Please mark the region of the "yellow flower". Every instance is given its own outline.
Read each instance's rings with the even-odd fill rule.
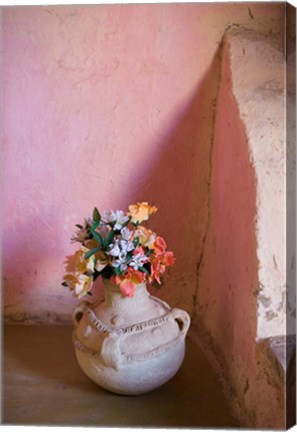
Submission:
[[[90,250],[82,245],[80,249],[74,255],[74,260],[75,270],[80,273],[90,272],[94,272],[95,259],[94,255],[93,255],[87,259],[85,258],[85,254]]]
[[[140,245],[148,247],[150,249],[152,249],[153,248],[156,237],[156,233],[148,229],[143,226],[139,226],[135,231],[133,235],[133,240],[135,237],[139,237],[139,241]]]
[[[89,258],[93,258],[94,262],[94,269],[98,271],[99,272],[103,270],[108,264],[109,263],[109,259],[107,255],[102,251],[98,251],[100,252],[97,252]],[[98,247],[98,242],[94,239],[89,239],[85,244],[86,248],[87,246],[87,251],[92,249]]]
[[[80,298],[88,293],[91,289],[93,281],[93,278],[83,274],[75,273],[77,274],[69,274],[65,275],[64,279],[70,289],[73,290],[77,298]]]
[[[101,251],[95,254],[96,263],[95,264],[95,270],[97,270],[99,272],[103,270],[108,264],[109,263],[108,256],[102,251]]]
[[[131,216],[131,222],[134,224],[140,223],[144,221],[148,220],[149,216],[157,211],[157,208],[154,206],[149,206],[147,202],[141,202],[143,203],[139,203],[132,205],[129,206],[129,211],[128,215]]]
[[[84,245],[88,250],[90,250],[99,246],[97,241],[94,239],[90,239],[88,240],[84,243]]]

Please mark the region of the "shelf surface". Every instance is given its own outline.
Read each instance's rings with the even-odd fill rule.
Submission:
[[[188,338],[186,342],[186,355],[182,366],[176,375],[167,383],[158,389],[140,396],[120,396],[102,389],[85,376],[77,364],[71,339],[72,327],[61,325],[6,325],[3,331],[3,360],[2,423],[13,425],[42,425],[122,427],[183,428],[238,428],[239,424],[233,417],[222,389],[220,381],[196,344]]]

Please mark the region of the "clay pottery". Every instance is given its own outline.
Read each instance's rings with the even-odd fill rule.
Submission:
[[[136,286],[135,295],[131,298],[122,295],[118,287],[107,279],[103,280],[105,288],[105,301],[90,303],[84,300],[75,309],[73,315],[74,326],[73,333],[73,340],[77,361],[84,373],[93,381],[109,391],[120,394],[133,395],[145,393],[157,388],[173,377],[181,366],[185,352],[185,339],[190,323],[190,318],[187,312],[176,308],[172,308],[165,302],[149,294],[145,283]]]

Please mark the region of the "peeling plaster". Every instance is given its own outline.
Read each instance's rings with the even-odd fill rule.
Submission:
[[[267,43],[269,51],[282,45],[275,41],[277,34],[266,37],[248,31],[234,26],[228,30],[223,53],[222,70],[223,77],[219,92],[216,122],[216,138],[213,150],[213,160],[211,196],[211,219],[204,247],[203,262],[200,267],[200,282],[197,297],[197,311],[193,325],[200,336],[202,345],[213,355],[214,364],[218,364],[220,376],[226,377],[225,384],[230,393],[230,401],[235,410],[246,420],[249,427],[266,428],[284,428],[284,370],[278,356],[283,354],[283,347],[279,347],[277,356],[259,330],[259,323],[263,324],[266,334],[271,334],[271,323],[277,331],[283,332],[285,325],[283,313],[285,305],[284,239],[279,219],[284,221],[284,188],[284,141],[273,135],[278,123],[273,115],[283,92],[279,91],[279,82],[267,76],[274,71],[265,71],[265,80],[256,82],[257,76],[262,77],[260,68],[255,66],[258,50],[252,51],[252,43]],[[254,120],[258,135],[262,138],[257,140],[258,148],[252,153],[248,127],[254,129]],[[258,252],[267,239],[267,228],[273,245],[266,249],[266,262]],[[239,87],[245,99],[234,98],[234,79],[241,80]],[[249,59],[245,65],[235,71],[238,54]],[[266,232],[263,228],[263,215],[258,209],[270,205],[266,218]],[[260,187],[264,183],[270,193],[275,192],[267,198]],[[271,231],[271,218],[278,229]],[[271,97],[271,91],[276,93],[276,103]],[[271,113],[268,105],[273,101],[273,108]],[[262,172],[262,183],[256,174]],[[250,89],[252,85],[257,89],[256,93]],[[250,76],[252,83],[245,85]],[[249,109],[245,110],[242,104],[247,104]],[[262,119],[265,127],[259,127]],[[272,61],[268,67],[273,70]],[[274,203],[279,203],[280,211]],[[262,111],[258,112],[258,103]],[[263,271],[267,278],[262,277]],[[274,275],[269,275],[271,269]]]
[[[269,297],[265,297],[265,295],[261,294],[258,295],[258,300],[262,303],[265,308],[269,307],[271,304],[271,299]]]
[[[284,84],[285,80],[285,71],[284,56],[280,37],[276,35],[267,38],[253,32],[242,30],[231,30],[228,35],[230,47],[233,91],[237,101],[241,117],[247,131],[250,159],[256,173],[257,189],[256,201],[257,205],[256,227],[257,245],[257,254],[259,261],[259,281],[261,285],[261,293],[258,297],[258,313],[257,336],[264,338],[285,334],[286,304],[285,300],[286,284],[286,239],[285,235],[286,217],[285,197],[286,193],[285,185],[286,165],[285,130],[284,116],[285,112]],[[243,47],[246,54],[242,55]],[[290,255],[287,259],[291,261]],[[257,73],[251,72],[257,70]]]

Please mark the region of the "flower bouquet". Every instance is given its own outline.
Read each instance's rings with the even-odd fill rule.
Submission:
[[[167,246],[163,238],[159,236],[154,232],[142,225],[158,209],[154,206],[149,206],[146,201],[129,206],[129,211],[125,213],[121,210],[105,212],[101,215],[96,207],[93,212],[92,218],[85,219],[83,225],[76,225],[78,229],[72,241],[80,243],[80,247],[73,256],[74,270],[64,276],[62,285],[68,287],[79,298],[87,294],[91,295],[92,284],[99,276],[110,281],[118,286],[123,296],[133,297],[136,285],[145,282],[151,283],[155,281],[161,285],[161,277],[167,266],[171,266],[175,260],[173,252],[167,250]]]

